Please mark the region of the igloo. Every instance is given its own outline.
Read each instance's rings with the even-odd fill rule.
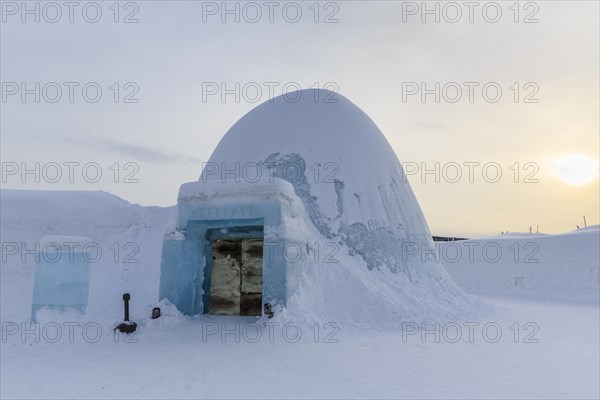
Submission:
[[[364,320],[374,316],[398,321],[418,315],[424,317],[449,317],[470,308],[471,299],[455,285],[439,262],[427,224],[395,153],[377,126],[364,112],[343,96],[326,90],[306,89],[274,98],[254,108],[233,125],[222,139],[205,165],[198,181],[182,185],[179,193],[177,226],[166,235],[162,255],[160,297],[170,301],[186,314],[262,315],[277,306],[289,312],[303,312],[319,318],[347,318]]]

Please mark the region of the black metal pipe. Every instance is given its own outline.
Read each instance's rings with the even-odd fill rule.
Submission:
[[[124,309],[124,321],[129,321],[129,305],[130,295],[129,293],[125,293],[124,295],[123,293]]]

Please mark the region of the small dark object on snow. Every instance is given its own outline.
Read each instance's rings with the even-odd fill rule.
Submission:
[[[274,314],[272,310],[272,307],[270,303],[266,303],[265,305],[264,303],[264,314],[270,319],[272,318]]]
[[[152,319],[156,319],[160,317],[161,316],[161,312],[160,308],[156,307],[152,309]]]
[[[121,332],[127,334],[135,332],[137,328],[137,324],[133,321],[129,321],[129,301],[131,297],[129,293],[123,294],[124,308],[124,322],[116,326],[115,330],[119,330]]]
[[[137,328],[137,324],[135,322],[131,321],[126,321],[124,322],[119,324],[115,329],[115,330],[119,330],[122,334],[123,333],[129,334],[135,332]]]

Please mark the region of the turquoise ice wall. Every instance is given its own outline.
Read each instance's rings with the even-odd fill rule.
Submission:
[[[58,310],[72,309],[84,313],[88,300],[90,268],[90,256],[85,252],[74,249],[66,251],[45,251],[38,255],[35,274],[31,318],[35,322],[37,312],[43,308],[48,308]]]

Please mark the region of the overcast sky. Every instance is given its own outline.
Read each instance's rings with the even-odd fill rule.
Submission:
[[[59,3],[29,2],[25,11],[21,2],[2,2],[1,75],[2,84],[1,149],[4,188],[83,190],[106,190],[137,204],[166,206],[175,204],[180,183],[198,179],[202,166],[226,131],[244,114],[268,98],[271,86],[275,95],[298,86],[334,89],[363,109],[377,124],[411,174],[409,180],[434,234],[474,235],[527,230],[532,226],[549,233],[573,230],[586,214],[588,225],[599,223],[599,186],[597,172],[591,183],[575,186],[560,179],[556,162],[568,153],[587,155],[597,164],[599,156],[599,5],[598,1],[486,2],[476,2],[472,9],[463,3],[427,2],[428,10],[439,10],[439,23],[434,13],[424,13],[420,2],[368,1],[227,3],[228,14],[221,2],[175,1],[100,2],[75,2],[72,8]],[[207,92],[222,85],[234,91],[238,82],[240,98]],[[22,175],[22,167],[34,169],[37,161],[43,170],[37,183],[35,174]],[[439,81],[439,103],[434,93],[421,97],[422,84],[433,91]],[[433,169],[440,163],[439,183],[434,174],[421,175],[422,168]],[[461,166],[462,177],[456,183],[456,165]],[[468,162],[476,166],[470,183]],[[61,167],[61,179],[55,179],[56,163]],[[503,176],[494,183],[498,166]],[[95,181],[94,172],[99,169],[103,175]],[[483,165],[491,166],[483,176]]]

